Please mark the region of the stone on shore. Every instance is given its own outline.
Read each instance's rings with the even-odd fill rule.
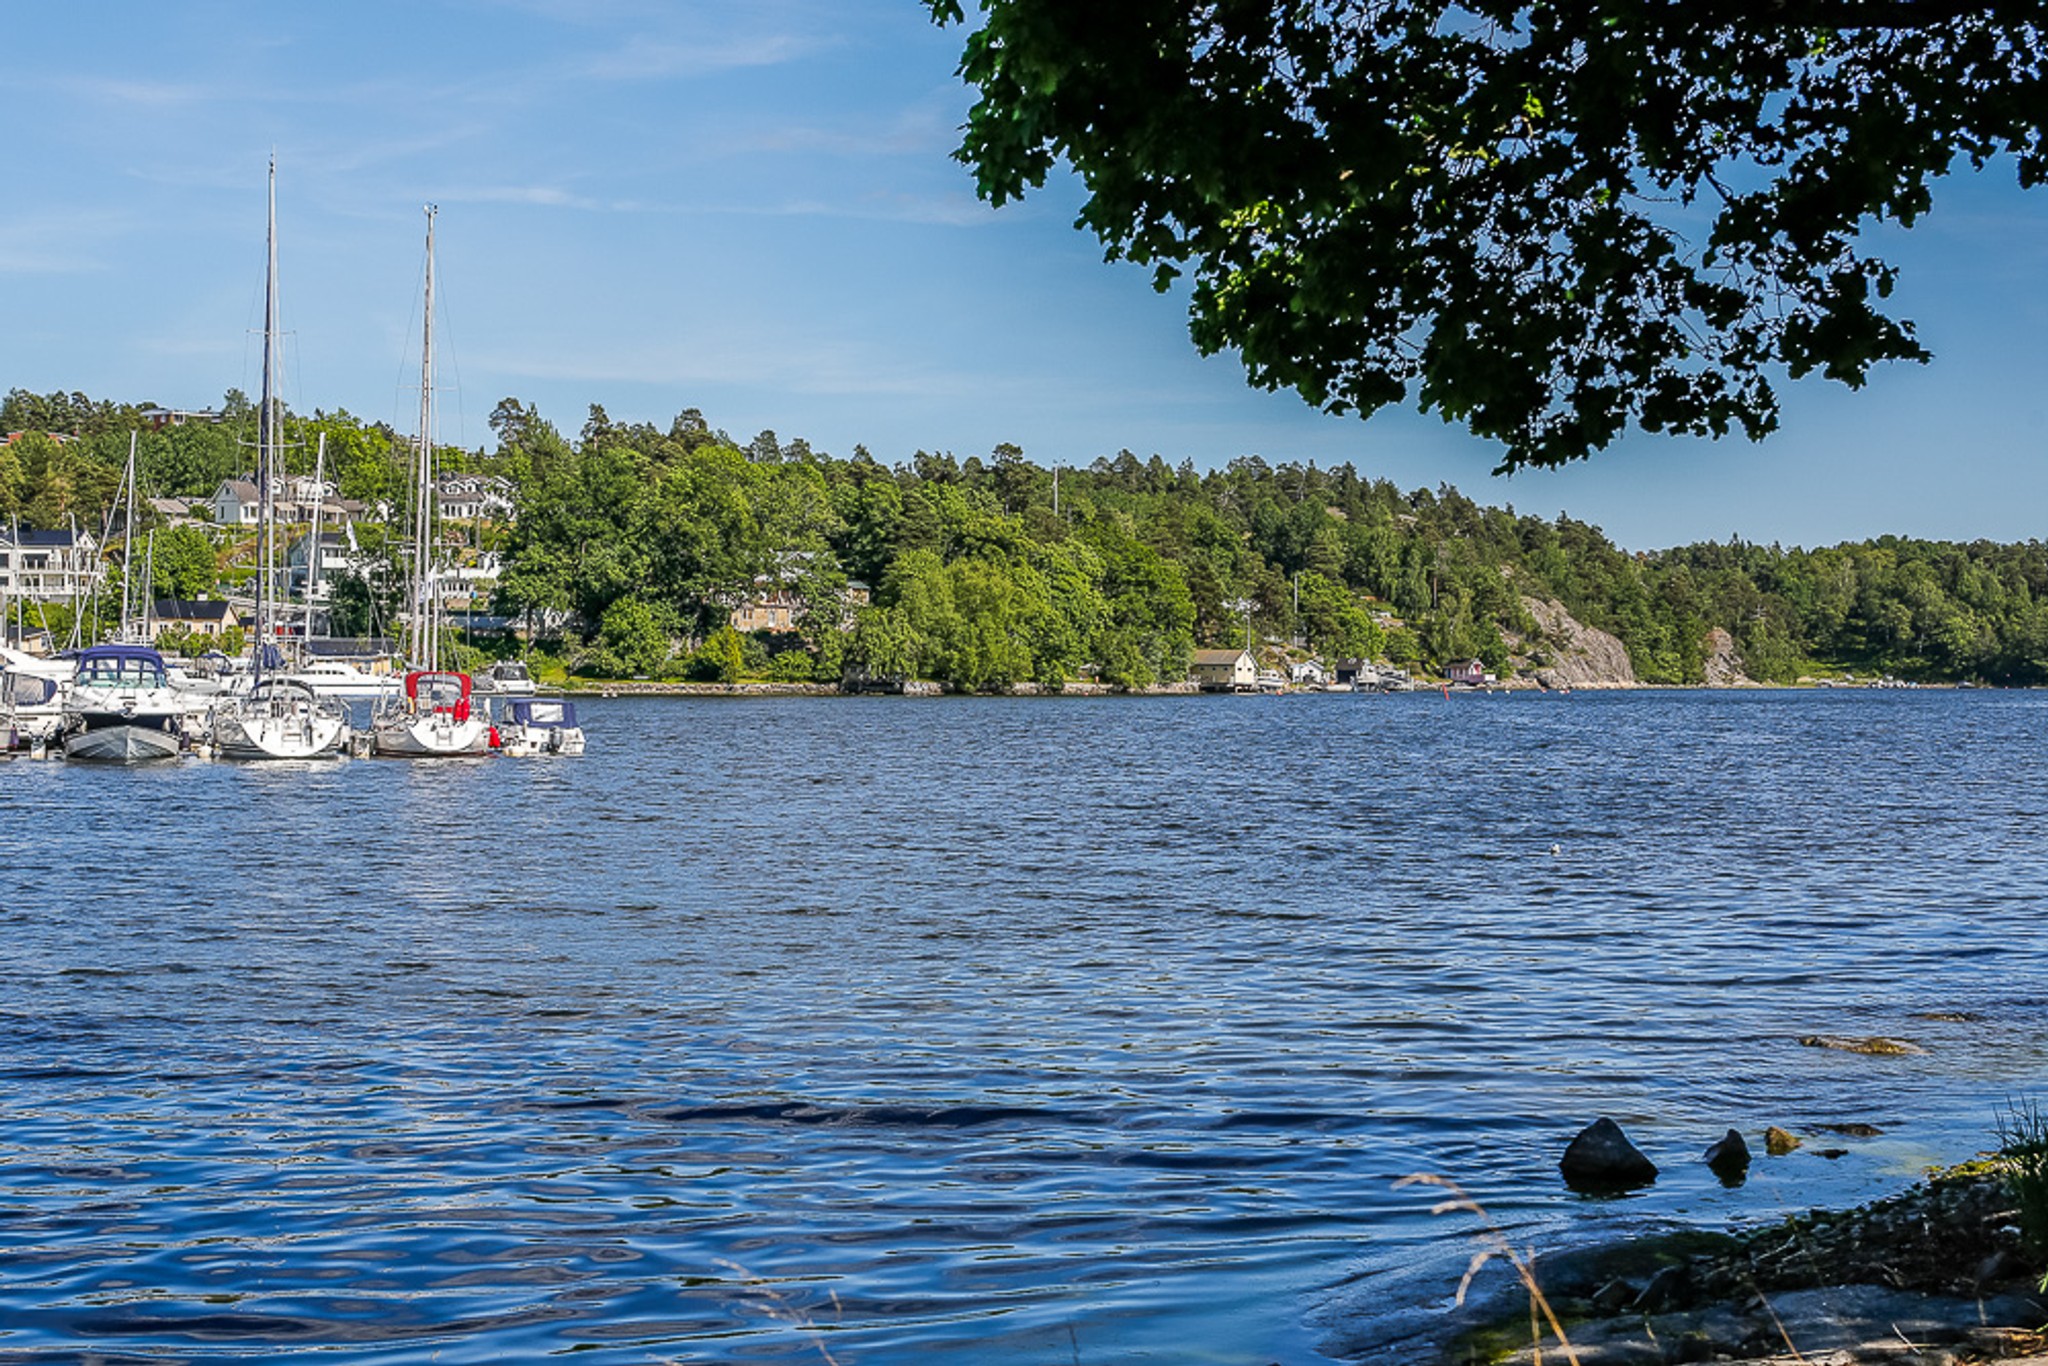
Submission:
[[[1579,1133],[1568,1146],[1560,1162],[1560,1170],[1568,1186],[1587,1193],[1614,1193],[1647,1185],[1657,1180],[1658,1168],[1626,1136],[1618,1124],[1604,1116]]]

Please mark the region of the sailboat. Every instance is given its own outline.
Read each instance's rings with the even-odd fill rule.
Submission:
[[[433,335],[434,237],[435,206],[426,207],[427,225],[420,421],[413,470],[413,533],[404,652],[410,666],[401,693],[379,707],[372,721],[372,751],[381,756],[415,758],[473,755],[489,752],[495,737],[487,704],[474,697],[474,681],[467,673],[440,667],[442,603],[433,535],[434,488]]]
[[[249,687],[216,701],[210,716],[210,739],[220,757],[231,759],[306,759],[338,756],[350,737],[347,711],[335,701],[318,697],[311,688],[278,672],[283,662],[275,647],[278,608],[276,574],[276,494],[280,473],[280,405],[273,390],[278,336],[275,165],[274,157],[269,172],[266,303],[257,475],[259,509],[255,628]]]

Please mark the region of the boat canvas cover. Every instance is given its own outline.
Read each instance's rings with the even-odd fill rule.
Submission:
[[[505,704],[509,723],[525,726],[573,728],[577,726],[575,704],[564,699],[513,699]]]
[[[6,702],[18,707],[31,707],[47,704],[55,698],[59,691],[59,683],[51,678],[11,673],[4,675],[5,686],[4,697]]]
[[[100,686],[111,684],[151,687],[166,687],[167,675],[164,659],[156,650],[141,646],[121,645],[101,645],[87,648],[78,655],[78,678],[81,683]]]

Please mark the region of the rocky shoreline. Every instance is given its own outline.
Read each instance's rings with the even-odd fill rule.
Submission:
[[[1776,1366],[1958,1366],[1962,1363],[2048,1366],[2048,1297],[2040,1292],[2040,1270],[2025,1253],[2009,1183],[1995,1158],[1937,1173],[1897,1195],[1845,1212],[1816,1211],[1769,1225],[1725,1234],[1694,1232],[1661,1234],[1539,1259],[1532,1272],[1571,1345],[1569,1355],[1551,1332],[1532,1340],[1529,1309],[1514,1294],[1492,1306],[1495,1317],[1462,1333],[1442,1359],[1446,1366],[1525,1366],[1574,1361],[1580,1366],[1658,1366],[1682,1362],[1724,1362]]]

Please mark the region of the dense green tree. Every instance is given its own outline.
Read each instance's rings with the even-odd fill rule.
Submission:
[[[166,529],[156,535],[150,558],[153,597],[191,599],[213,592],[219,579],[220,566],[214,545],[206,533],[195,526],[181,526]]]
[[[1079,220],[1117,257],[1152,266],[1159,287],[1192,270],[1192,334],[1203,352],[1237,350],[1255,384],[1291,388],[1319,407],[1367,412],[1408,398],[1503,444],[1502,468],[1562,463],[1608,445],[1630,422],[1652,431],[1761,437],[1776,426],[1775,369],[1859,383],[1877,361],[1926,358],[1909,325],[1882,311],[1895,276],[1860,240],[1870,222],[1914,223],[1931,205],[1934,178],[2011,153],[2024,186],[2043,179],[2047,26],[2037,1],[1789,0],[1768,6],[1631,0],[1539,5],[1489,0],[1199,0],[1129,0],[1109,7],[1069,0],[983,0],[960,67],[978,93],[959,154],[997,205],[1041,184],[1057,161],[1073,166],[1089,192]],[[964,22],[961,0],[925,0],[940,22]]]

